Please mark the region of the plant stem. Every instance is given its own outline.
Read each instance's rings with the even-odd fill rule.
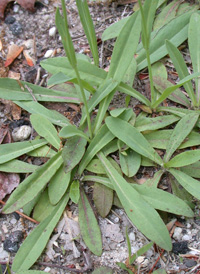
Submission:
[[[88,108],[88,106],[85,94],[81,81],[80,75],[78,70],[76,66],[74,69],[75,71],[78,83],[78,85],[79,85],[82,97],[85,108],[87,118],[88,130],[90,138],[91,140],[92,138],[92,129],[90,116]]]
[[[151,106],[156,100],[156,94],[154,88],[153,77],[151,64],[150,57],[149,46],[146,50],[146,54],[148,66],[149,78],[150,83],[151,97]]]

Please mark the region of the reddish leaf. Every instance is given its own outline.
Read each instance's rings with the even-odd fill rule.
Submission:
[[[6,67],[10,65],[17,57],[22,52],[23,48],[24,47],[20,47],[14,44],[10,46],[9,47],[8,52],[4,66]]]
[[[2,200],[6,195],[11,193],[13,190],[13,189],[17,187],[20,182],[20,178],[18,174],[12,173],[6,173],[0,172],[0,200]]]
[[[16,2],[20,5],[25,9],[29,10],[30,12],[34,12],[35,10],[34,5],[36,0],[17,0]],[[3,19],[4,17],[4,11],[8,3],[13,2],[15,1],[13,0],[0,0],[0,18]]]

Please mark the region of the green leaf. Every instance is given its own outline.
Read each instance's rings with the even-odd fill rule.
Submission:
[[[115,169],[101,152],[98,156],[105,168],[110,179],[113,184],[119,198],[128,216],[133,223],[144,235],[153,241],[161,247],[167,250],[171,250],[172,246],[170,237],[166,227],[162,221],[158,214],[142,197],[135,189],[131,187]]]
[[[89,137],[82,131],[77,128],[76,126],[72,125],[67,125],[66,127],[62,128],[60,132],[59,131],[59,136],[62,138],[67,138],[75,136],[83,137],[84,138],[88,141],[90,141]]]
[[[158,129],[163,128],[171,124],[172,124],[180,119],[181,118],[174,115],[162,115],[164,116],[160,116],[153,118],[142,118],[138,120],[136,118],[135,126],[137,130],[141,132],[144,131],[150,130],[154,130]]]
[[[160,78],[167,79],[168,77],[168,75],[167,70],[165,66],[162,62],[159,61],[155,63],[152,66],[152,72],[153,76],[155,76],[159,75]]]
[[[170,41],[166,40],[166,47],[170,56],[171,59],[179,76],[180,80],[182,80],[183,79],[189,75],[188,69],[184,60],[180,52]],[[192,85],[192,83],[190,82],[188,82],[184,84],[184,87],[190,98],[192,102],[193,106],[196,106],[196,100]]]
[[[106,126],[107,125],[103,125],[95,137],[93,138],[86,151],[79,166],[78,172],[80,176],[81,175],[86,167],[97,153],[98,152],[104,147],[108,144],[114,139],[114,135],[110,132]]]
[[[73,180],[70,186],[70,189],[69,196],[73,203],[77,204],[79,200],[80,196],[80,185],[78,180],[74,180],[74,182]]]
[[[181,144],[187,136],[191,131],[195,125],[199,116],[197,113],[192,113],[184,116],[177,124],[167,144],[166,151],[166,153],[164,157],[164,161],[167,162],[168,162],[172,155]]]
[[[108,117],[106,119],[106,124],[109,129],[115,136],[126,144],[132,149],[138,153],[152,160],[160,165],[162,165],[162,160],[156,152],[151,146],[142,134],[135,128],[125,121],[122,120],[118,118]]]
[[[49,198],[48,194],[48,190],[46,189],[41,195],[35,207],[34,206],[33,214],[33,218],[39,222],[42,222],[45,218],[51,214],[52,214],[53,210],[54,210],[55,206],[51,204]]]
[[[128,85],[128,86],[132,87],[133,85],[133,84],[135,77],[137,66],[137,64],[135,58],[133,58],[128,68],[127,69],[127,70],[122,81]]]
[[[111,209],[113,202],[113,190],[109,188],[104,185],[96,183],[94,184],[93,193],[93,198],[94,202],[99,214],[104,218],[108,215]]]
[[[69,120],[63,115],[58,112],[54,110],[50,110],[45,107],[37,102],[33,101],[14,101],[14,103],[18,105],[22,108],[26,110],[28,112],[34,114],[39,114],[43,116],[53,123],[53,124],[63,127],[69,124],[70,124]]]
[[[159,60],[167,54],[167,50],[165,45],[165,41],[166,39],[171,41],[175,46],[179,46],[182,42],[186,40],[188,35],[188,26],[190,17],[192,13],[191,11],[190,11],[172,20],[167,24],[154,33],[154,35],[151,35],[150,50],[150,55],[151,63],[153,63]],[[139,71],[146,67],[147,65],[146,53],[144,49],[140,48],[142,49],[136,52],[139,54],[136,60],[138,65],[137,67],[137,71]]]
[[[61,165],[63,161],[61,156],[61,152],[59,152],[54,156],[49,160],[49,161],[39,168],[32,174],[23,181],[11,195],[8,200],[3,210],[6,213],[10,213],[17,210],[25,205],[37,196],[40,192],[46,185],[51,178],[59,168]]]
[[[40,167],[36,165],[29,164],[25,162],[17,160],[12,160],[5,163],[1,164],[0,165],[0,171],[3,172],[20,173],[31,173],[35,171]]]
[[[196,162],[196,163],[183,167],[180,168],[181,171],[186,173],[188,175],[196,178],[200,178],[200,161]]]
[[[39,257],[46,245],[52,232],[59,220],[67,204],[69,199],[68,195],[65,195],[61,201],[56,206],[53,212],[30,233],[21,246],[14,259],[12,266],[12,270],[17,273],[17,270],[20,274],[31,267]]]
[[[130,16],[126,23],[123,27],[118,37],[113,50],[110,66],[107,78],[113,78],[115,81],[120,82],[122,81],[127,70],[131,62],[134,55],[139,41],[141,28],[141,23],[140,13],[138,13],[136,17],[135,15]]]
[[[111,268],[103,266],[104,267],[101,267],[93,271],[92,274],[112,274],[113,272]]]
[[[46,272],[45,271],[31,270],[27,270],[25,271],[21,271],[14,274],[45,274]]]
[[[145,253],[153,246],[153,242],[151,242],[145,245],[141,248],[134,254],[131,256],[129,264],[133,264],[133,263],[138,257],[143,255]]]
[[[62,155],[64,163],[65,173],[67,173],[70,171],[81,161],[82,164],[82,162],[81,160],[84,154],[85,157],[85,147],[87,143],[86,139],[85,138],[77,137],[70,137],[72,138],[68,138],[62,152]]]
[[[143,185],[148,187],[152,187],[157,188],[161,178],[164,172],[163,170],[161,170],[157,171],[154,175],[153,178],[147,179]]]
[[[83,190],[81,189],[80,193],[80,197],[78,205],[79,213],[79,222],[81,233],[82,236],[85,243],[92,253],[93,253],[98,256],[101,256],[102,252],[102,244],[100,228],[99,227],[93,211],[87,198]]]
[[[47,144],[47,141],[43,139],[39,140],[27,141],[22,142],[18,142],[7,144],[1,144],[0,147],[0,164],[7,162],[22,155],[26,153],[34,150]]]
[[[93,56],[95,65],[98,66],[99,64],[99,58],[98,53],[97,40],[94,27],[91,16],[89,10],[88,5],[86,0],[84,0],[80,1],[76,0],[76,3],[81,21],[85,33],[90,46],[91,51]]]
[[[185,77],[185,78],[180,81],[179,82],[177,85],[169,87],[165,90],[159,98],[159,100],[158,98],[154,104],[153,102],[152,108],[155,108],[161,103],[173,92],[178,88],[180,87],[194,78],[199,76],[200,73],[196,73],[191,75]]]
[[[60,138],[58,137],[58,133],[54,126],[53,125],[48,119],[43,116],[39,114],[33,114],[30,116],[30,120],[32,125],[38,134],[43,137],[52,145],[57,149],[59,150],[60,146]]]
[[[85,169],[91,172],[98,174],[105,174],[105,170],[99,159],[92,159],[91,161]]]
[[[198,199],[200,199],[200,185],[198,180],[194,179],[190,176],[183,172],[172,168],[170,168],[169,171],[182,186],[191,194]]]
[[[153,274],[167,274],[167,272],[163,269],[159,269],[155,271],[154,270]]]
[[[195,72],[200,72],[200,62],[199,58],[200,46],[200,31],[198,27],[198,26],[200,23],[200,18],[199,14],[195,13],[191,16],[191,17],[189,25],[188,34],[188,41],[191,59],[192,60],[193,70]],[[198,105],[199,107],[200,101],[200,80],[199,78],[195,80],[196,88],[196,93]]]
[[[125,264],[120,262],[116,262],[116,263],[121,269],[126,270],[129,274],[133,274],[133,272],[129,269],[127,268]]]
[[[26,82],[20,81],[20,85],[16,80],[8,78],[1,78],[0,81],[0,98],[1,98],[14,101],[32,101],[36,99],[38,101],[59,102],[63,102],[80,103],[80,100],[77,95],[70,92],[64,91],[60,91],[49,89],[28,83]],[[26,87],[24,86],[28,86],[28,87],[31,91],[33,95],[33,97]]]
[[[50,181],[48,185],[48,192],[50,203],[54,205],[57,204],[66,192],[68,188],[70,181],[71,177],[71,173],[70,172],[66,173],[64,171],[64,167],[62,164],[61,166],[50,180]]]
[[[169,99],[174,102],[178,103],[189,108],[191,107],[191,103],[190,102],[187,98],[179,88],[177,88],[173,93],[168,96],[168,100]],[[171,82],[166,79],[163,78],[158,75],[157,75],[153,77],[154,83],[154,85],[158,91],[162,94],[167,88],[174,86]]]
[[[114,190],[114,187],[110,180],[106,177],[92,175],[88,175],[83,177],[83,181],[89,181],[98,183],[102,184],[107,187]]]
[[[193,217],[195,215],[194,214],[189,206],[183,201],[177,197],[169,193],[157,188],[153,187],[148,187],[144,185],[132,185],[137,192],[142,195],[142,198],[148,202],[153,208],[178,215],[181,215],[189,217]]]
[[[168,162],[165,165],[165,167],[169,168],[170,167],[181,167],[189,165],[194,163],[200,160],[200,150],[193,150],[189,151],[186,151],[179,154],[174,157]]]
[[[52,149],[47,145],[43,146],[39,148],[34,150],[27,153],[29,156],[36,157],[42,157],[49,158],[53,157],[56,153],[56,151]]]
[[[129,177],[133,177],[136,174],[140,167],[141,163],[141,155],[136,152],[130,149],[129,148],[126,152],[126,156],[121,153],[119,153],[120,163],[122,171],[125,175]]]

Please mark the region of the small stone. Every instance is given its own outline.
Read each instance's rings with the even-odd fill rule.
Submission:
[[[13,218],[13,219],[10,220],[10,223],[14,225],[15,224],[17,223],[17,220]]]
[[[114,218],[114,223],[118,223],[119,222],[119,218],[117,217]]]
[[[176,240],[181,240],[182,236],[182,228],[178,227],[176,227],[174,231],[173,238]]]
[[[2,249],[4,248],[0,248],[0,260],[3,261],[9,258],[9,253],[6,251]]]
[[[46,273],[50,272],[51,268],[50,267],[46,267],[44,270],[44,272],[48,272]]]
[[[7,252],[15,253],[17,252],[19,248],[19,244],[20,244],[23,238],[23,232],[18,230],[16,230],[16,231],[9,235],[9,236],[4,242],[3,246],[4,250],[9,251]]]
[[[142,264],[144,262],[145,258],[144,256],[140,256],[134,261],[138,264]]]
[[[13,35],[18,36],[23,32],[23,31],[21,23],[20,23],[17,21],[11,25],[10,28],[11,31]]]
[[[133,232],[132,231],[129,235],[130,242],[131,241],[135,241],[135,233]]]
[[[56,33],[56,27],[53,27],[49,29],[49,36],[51,37],[55,37]]]
[[[173,245],[172,252],[176,254],[186,254],[189,250],[187,241],[181,241],[183,242],[179,242],[173,243]]]
[[[183,241],[188,241],[192,239],[192,237],[191,236],[186,234],[186,236],[185,234],[182,238]]]
[[[44,56],[44,58],[48,58],[52,56],[54,51],[55,50],[50,49],[49,51],[48,49]]]
[[[192,260],[186,260],[185,265],[186,267],[190,268],[196,265],[198,263],[196,261]]]
[[[4,22],[6,23],[4,24],[12,24],[16,21],[15,17],[11,16],[7,16]]]
[[[20,8],[20,6],[16,4],[16,5],[13,6],[13,11],[16,13],[18,13]]]
[[[32,130],[33,129],[29,126],[23,125],[23,126],[15,128],[12,132],[12,137],[15,142],[20,141],[26,140],[30,135]]]

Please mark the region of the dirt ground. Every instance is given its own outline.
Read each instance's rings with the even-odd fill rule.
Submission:
[[[44,0],[35,4],[35,13],[31,13],[16,3],[9,3],[5,11],[5,19],[0,20],[0,39],[2,43],[2,49],[0,53],[0,77],[19,77],[23,80],[45,86],[48,75],[40,66],[40,61],[51,56],[65,56],[59,35],[55,27],[55,9],[61,5],[59,0]],[[125,232],[127,227],[133,253],[149,242],[131,223],[122,209],[115,207],[105,219],[98,217],[103,239],[103,255],[99,257],[90,254],[84,243],[79,237],[79,229],[77,219],[78,214],[76,206],[72,204],[69,210],[71,214],[61,220],[57,228],[57,232],[52,237],[47,248],[34,267],[52,274],[83,273],[89,273],[101,266],[109,267],[114,273],[128,273],[119,269],[115,262],[123,262],[128,258],[128,253]],[[156,264],[156,268],[163,268],[169,273],[199,273],[200,263],[199,259],[200,249],[199,232],[200,224],[199,219],[187,219],[183,217],[177,220],[177,226],[173,235],[174,249],[171,253],[164,252],[158,260],[159,252],[153,247],[143,256],[138,257],[138,273],[150,273],[151,268]],[[100,38],[104,30],[111,24],[132,14],[134,3],[107,2],[91,3],[90,10],[94,23],[99,44],[100,62],[102,68],[107,68],[115,40],[103,43]],[[20,217],[17,213],[8,215],[0,214],[0,234],[1,238],[0,249],[0,263],[11,261],[24,237],[36,226],[32,222]],[[90,54],[88,45],[81,26],[74,0],[66,1],[71,36],[77,53]],[[13,124],[9,129],[11,133],[20,123],[29,125],[29,115],[24,111],[18,110],[18,119],[14,120],[11,103],[0,99],[0,128]],[[10,66],[5,68],[4,64],[9,47],[13,44],[21,46],[29,39],[34,43],[34,50],[32,56],[33,66],[29,66],[23,54],[20,54],[16,60]],[[45,105],[64,114],[70,119],[76,121],[79,117],[74,106],[67,104],[49,104]],[[136,77],[135,85],[141,92],[148,93],[148,80],[141,81]],[[119,95],[113,102],[113,106],[124,106],[124,97]],[[92,190],[90,185],[85,187],[86,192],[90,196]],[[73,246],[70,234],[78,238]],[[142,169],[141,176],[145,173],[146,169]],[[137,102],[133,101],[131,106],[135,106]],[[196,216],[200,210],[196,207]],[[40,165],[41,159],[36,159]],[[177,255],[184,252],[183,256]]]

